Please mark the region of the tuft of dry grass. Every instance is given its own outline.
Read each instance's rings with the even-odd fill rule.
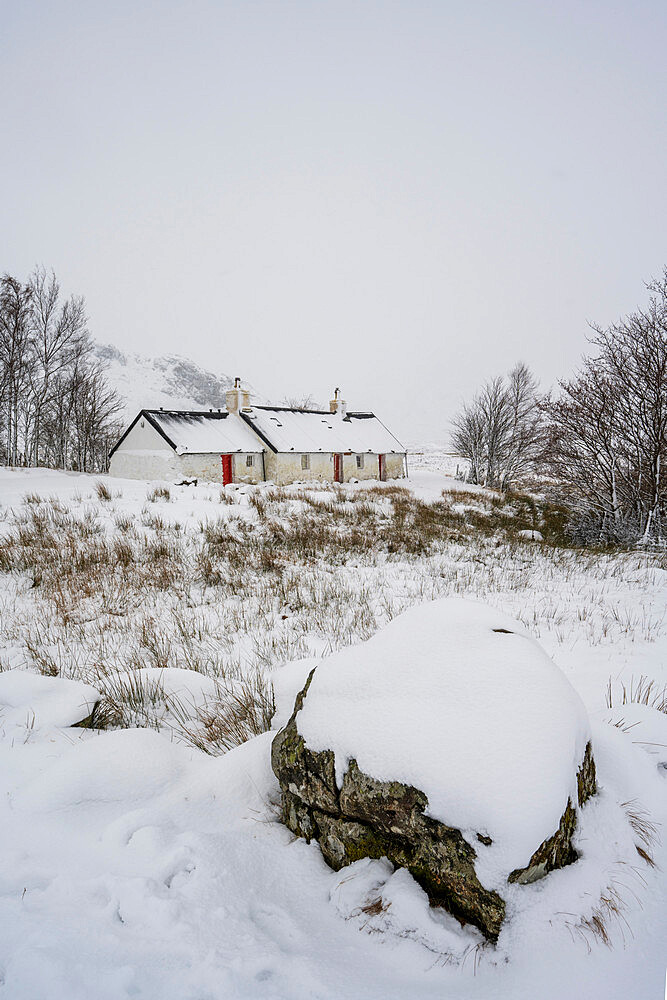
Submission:
[[[667,686],[660,686],[656,681],[641,674],[637,679],[633,677],[628,685],[622,682],[620,684],[620,692],[616,697],[616,703],[621,705],[632,704],[641,704],[667,714]],[[609,709],[614,707],[614,695],[612,681],[610,677],[606,694],[606,704]]]
[[[195,723],[189,716],[181,717],[182,736],[188,744],[210,755],[219,755],[245,742],[252,737],[268,730],[275,710],[273,688],[266,676],[258,671],[251,676],[244,677],[232,683],[220,685],[216,699],[197,710]]]
[[[101,480],[98,480],[95,485],[95,493],[98,499],[102,502],[110,502],[112,498],[112,495],[106,483]]]
[[[649,814],[639,806],[635,799],[621,804],[628,817],[629,822],[639,842],[634,844],[638,854],[650,868],[656,868],[656,863],[652,853],[658,837],[658,828],[650,819]]]
[[[171,495],[169,487],[163,484],[161,485],[157,485],[147,492],[147,500],[152,503],[162,500],[168,502],[171,500]]]
[[[616,885],[611,883],[601,895],[598,903],[588,917],[583,918],[573,928],[586,943],[589,953],[592,951],[591,941],[598,941],[608,948],[612,948],[611,926],[624,924],[629,929],[624,914],[626,905]]]

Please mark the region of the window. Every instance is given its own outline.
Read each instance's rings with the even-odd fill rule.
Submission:
[[[254,464],[254,457],[252,454],[248,454],[247,456],[246,454],[246,466],[251,468]]]
[[[364,468],[364,456],[360,454],[356,455],[356,466],[359,470]]]
[[[306,470],[310,469],[310,455],[306,454],[301,454],[301,466],[302,470]]]

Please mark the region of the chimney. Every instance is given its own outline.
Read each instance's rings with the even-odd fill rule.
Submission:
[[[226,392],[226,405],[228,413],[238,413],[239,409],[239,398],[241,394],[240,386],[241,380],[238,376],[234,380],[234,387]]]
[[[342,418],[346,418],[347,406],[345,401],[340,398],[340,389],[337,387],[334,392],[334,398],[330,400],[329,406],[331,414],[340,414]]]

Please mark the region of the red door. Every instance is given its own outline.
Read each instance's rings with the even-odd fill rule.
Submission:
[[[333,460],[334,458],[334,481],[341,483],[343,482],[343,458],[342,454],[334,453]]]
[[[232,471],[232,454],[225,454],[221,455],[222,469],[222,479],[223,485],[231,484],[233,480]]]
[[[386,455],[381,453],[378,457],[379,461],[379,477],[380,481],[386,481]]]

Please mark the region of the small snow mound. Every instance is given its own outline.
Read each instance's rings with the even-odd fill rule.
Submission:
[[[364,858],[345,868],[343,873],[338,873],[330,893],[330,900],[337,912],[346,920],[354,920],[361,930],[375,934],[387,934],[397,938],[408,938],[418,942],[429,950],[441,956],[446,955],[449,964],[460,964],[472,948],[484,942],[481,932],[471,925],[462,926],[458,920],[441,909],[430,906],[427,894],[404,868],[396,868],[385,859],[375,860]]]
[[[405,612],[368,641],[327,658],[318,665],[297,721],[298,730],[310,751],[334,750],[339,788],[352,757],[363,772],[380,781],[398,781],[418,788],[428,797],[428,815],[462,831],[478,853],[477,870],[487,885],[502,885],[511,871],[526,864],[536,848],[556,831],[568,799],[577,803],[576,776],[591,734],[586,709],[567,679],[521,624],[487,606],[454,598],[425,604]],[[492,839],[485,847],[477,838],[478,831]]]
[[[97,735],[74,747],[58,759],[40,775],[28,783],[16,797],[17,805],[30,811],[49,812],[65,808],[79,807],[84,803],[103,805],[122,802],[141,802],[165,792],[183,773],[190,763],[191,753],[159,733],[145,729],[127,729]]]
[[[66,727],[76,725],[89,717],[101,696],[96,689],[83,683],[58,677],[50,677],[17,669],[0,673],[0,716],[3,726],[27,726],[31,728],[41,728],[49,726]]]
[[[651,706],[639,703],[628,703],[616,706],[598,714],[608,723],[628,735],[632,742],[652,758],[662,775],[667,775],[667,714]]]
[[[517,532],[517,537],[525,540],[534,541],[538,541],[540,542],[544,540],[541,532],[537,530],[529,529],[523,529]]]

